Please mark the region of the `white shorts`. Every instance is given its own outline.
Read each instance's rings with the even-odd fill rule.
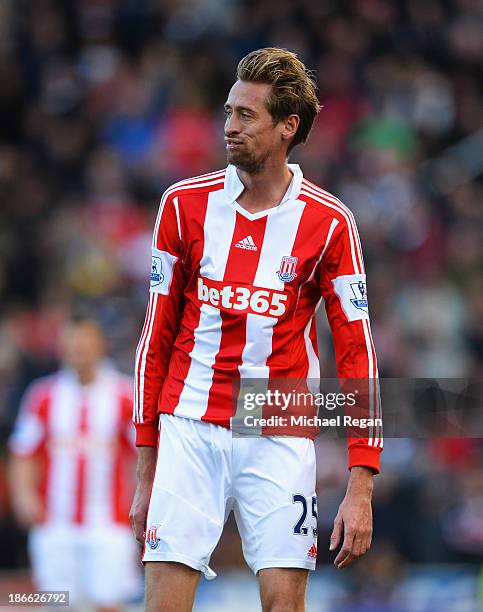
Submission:
[[[34,584],[40,590],[65,590],[70,592],[70,605],[82,602],[100,606],[114,606],[130,600],[142,594],[142,579],[139,560],[139,550],[129,527],[115,524],[97,528],[68,525],[44,524],[32,529],[29,536],[29,548]]]
[[[170,561],[179,562],[201,571],[209,579],[217,576],[209,567],[210,557],[219,540],[228,515],[233,510],[242,541],[245,560],[255,574],[262,568],[278,567],[315,569],[317,513],[315,489],[315,454],[313,441],[305,438],[275,437],[234,437],[231,431],[214,424],[163,414],[160,420],[160,438],[156,470],[148,513],[143,561]]]

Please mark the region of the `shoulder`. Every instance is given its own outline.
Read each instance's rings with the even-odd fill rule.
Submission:
[[[49,400],[53,389],[59,379],[59,372],[38,378],[29,383],[26,388],[23,395],[22,402],[28,410],[33,410],[38,409],[42,404]]]
[[[355,220],[352,212],[339,198],[304,178],[302,182],[299,198],[311,207],[314,211],[322,215],[335,218],[340,222],[350,225],[355,224]]]
[[[346,252],[350,254],[348,269],[352,269],[357,273],[364,273],[364,266],[362,252],[358,230],[353,213],[341,200],[329,192],[324,190],[303,178],[300,198],[312,207],[319,210],[325,215],[332,219],[328,235],[328,241],[330,238],[333,249],[335,244],[343,244],[342,248],[347,250]]]
[[[194,195],[218,190],[223,187],[225,179],[226,169],[222,169],[217,171],[185,179],[173,184],[164,192],[161,203],[169,199],[173,199],[181,195],[192,194]]]

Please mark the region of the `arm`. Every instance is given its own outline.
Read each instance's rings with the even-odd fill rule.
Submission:
[[[380,418],[380,406],[377,363],[370,327],[366,291],[366,279],[358,233],[351,214],[346,217],[335,219],[332,237],[322,260],[319,279],[321,292],[324,298],[329,323],[333,337],[339,378],[348,382],[359,378],[363,386],[367,385],[367,418]],[[382,444],[382,430],[377,426],[369,428],[368,437],[348,437],[348,466],[351,471],[346,494],[335,519],[330,549],[335,549],[344,535],[342,548],[335,560],[335,565],[341,569],[366,552],[370,545],[372,530],[372,515],[371,502],[373,483],[373,474],[379,473]]]
[[[156,448],[148,446],[138,448],[137,468],[136,469],[137,485],[130,513],[130,519],[136,539],[141,545],[144,543],[145,533],[145,528],[149,502],[155,470],[156,462]]]
[[[168,370],[173,345],[179,330],[185,283],[182,262],[182,242],[177,209],[177,205],[168,191],[162,198],[154,232],[152,246],[152,261],[149,300],[144,324],[136,352],[133,420],[136,428],[136,446],[156,446],[158,435],[158,403],[162,388]]]
[[[138,541],[143,544],[150,495],[155,469],[158,434],[158,404],[163,385],[168,369],[173,345],[179,329],[185,283],[182,265],[182,251],[181,230],[175,201],[167,192],[162,198],[153,236],[151,277],[149,299],[144,325],[136,352],[133,419],[136,430],[136,444],[138,448],[137,485],[130,513],[133,530]]]
[[[40,466],[39,459],[39,453],[46,440],[46,430],[45,425],[49,401],[45,386],[40,383],[34,383],[26,392],[22,400],[14,429],[8,441],[10,456],[8,464],[8,481],[13,513],[19,524],[26,529],[41,521],[44,513],[43,501],[39,489]]]
[[[14,515],[20,526],[26,529],[41,521],[43,512],[42,502],[38,489],[38,467],[35,457],[12,456],[9,465],[8,475],[9,485],[12,503],[12,508]]]
[[[28,529],[42,520],[43,510],[42,502],[38,489],[38,469],[36,458],[32,456],[23,457],[13,455],[9,463],[8,472],[8,478],[13,512],[16,519],[21,527]]]

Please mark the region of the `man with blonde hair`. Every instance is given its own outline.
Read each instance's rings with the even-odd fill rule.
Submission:
[[[283,49],[268,48],[252,52],[241,60],[225,105],[225,137],[228,165],[227,169],[176,183],[163,194],[153,237],[151,287],[146,319],[136,354],[135,420],[138,448],[138,485],[130,515],[137,539],[143,543],[146,572],[146,610],[191,611],[200,574],[215,577],[208,564],[230,510],[234,511],[247,563],[259,579],[263,611],[303,611],[308,570],[315,569],[317,517],[314,444],[308,435],[235,437],[233,390],[253,379],[265,379],[267,389],[275,379],[307,380],[319,376],[314,313],[323,298],[334,339],[339,377],[366,378],[376,390],[377,366],[370,330],[361,247],[353,215],[338,199],[306,180],[297,164],[287,164],[288,153],[306,140],[319,109],[314,79],[296,55]],[[372,528],[371,501],[373,475],[379,471],[381,432],[376,426],[364,437],[349,438],[348,489],[334,522],[331,549],[343,542],[334,564],[342,569],[370,548]],[[379,415],[378,391],[369,396],[371,415]]]

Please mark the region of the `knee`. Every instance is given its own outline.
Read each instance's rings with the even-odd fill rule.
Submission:
[[[303,602],[293,602],[281,601],[279,602],[275,602],[272,604],[268,604],[263,606],[263,612],[305,612],[305,606]]]
[[[262,603],[262,608],[263,612],[305,612],[305,605],[304,598],[302,597],[287,596],[286,594],[279,594],[277,593],[270,597],[266,597]]]

